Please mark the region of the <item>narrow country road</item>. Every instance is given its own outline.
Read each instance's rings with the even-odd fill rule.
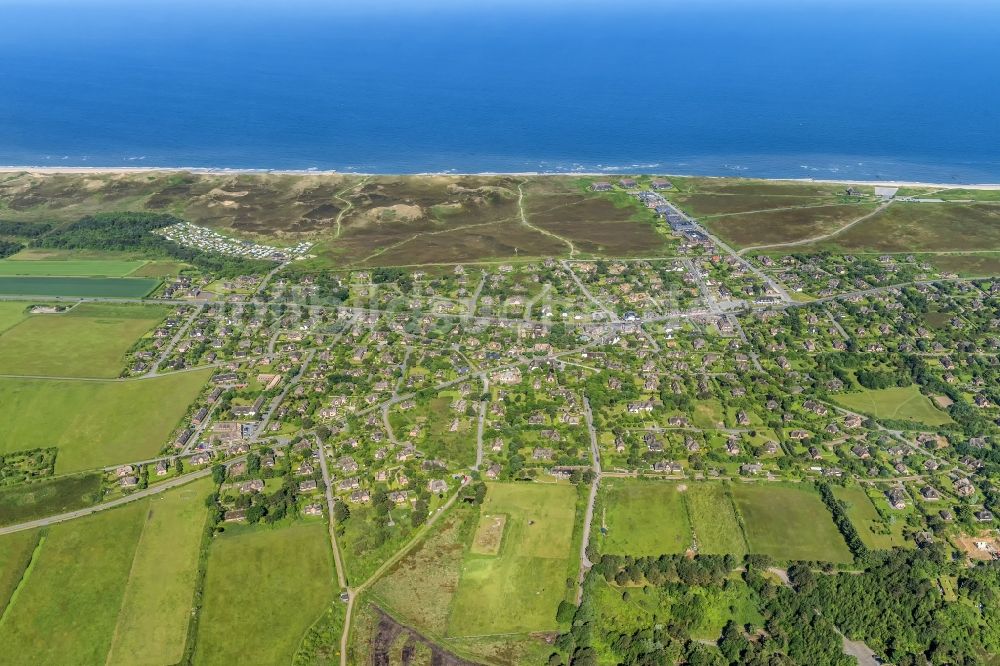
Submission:
[[[583,582],[586,575],[592,566],[586,551],[589,543],[595,502],[601,476],[601,467],[597,436],[594,428],[592,410],[588,399],[584,397],[584,414],[590,440],[594,477],[591,485],[589,497],[585,512],[580,557],[580,566],[578,576],[576,599],[577,606],[581,603],[583,591]]]

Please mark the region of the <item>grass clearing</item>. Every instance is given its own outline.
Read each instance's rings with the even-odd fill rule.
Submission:
[[[597,521],[603,519],[607,532],[601,539],[601,552],[639,557],[684,552],[691,544],[691,529],[680,483],[610,478],[602,483],[604,514],[596,516]]]
[[[170,309],[164,306],[82,303],[64,313],[31,315],[0,335],[0,374],[35,376],[81,377],[109,378],[118,376],[122,368],[125,354],[138,339],[166,317]]]
[[[0,490],[0,526],[22,523],[55,514],[71,511],[95,504],[100,501],[101,477],[98,473],[78,476],[68,476],[12,486]]]
[[[931,400],[920,392],[917,386],[912,385],[905,387],[893,387],[885,389],[869,389],[835,396],[834,401],[851,410],[868,414],[878,418],[905,420],[912,421],[930,426],[944,425],[952,422],[951,417],[945,412],[935,407]]]
[[[139,260],[98,260],[76,259],[52,260],[23,260],[15,259],[0,260],[0,276],[30,276],[123,277],[133,273],[148,262]]]
[[[0,442],[0,453],[39,447],[57,446],[56,473],[60,474],[149,458],[158,452],[212,373],[210,368],[173,374],[147,379],[120,381],[94,381],[17,378],[0,378],[0,422],[4,423],[5,436]]]
[[[149,499],[149,508],[131,569],[107,664],[173,664],[181,661],[192,605],[199,552],[207,514],[204,499],[215,487],[207,477]]]
[[[557,630],[555,609],[566,594],[567,567],[571,557],[577,491],[572,485],[520,483],[512,484],[490,483],[481,511],[485,515],[503,513],[507,515],[506,534],[498,556],[466,554],[448,622],[448,636],[476,636],[490,634]]]
[[[828,510],[817,493],[810,490],[770,484],[742,484],[732,486],[733,495],[743,518],[751,552],[769,555],[780,560],[812,560],[845,563],[853,560],[850,551],[836,527]]]
[[[905,539],[902,532],[903,522],[898,521],[890,525],[883,521],[875,506],[863,488],[855,486],[848,487],[832,486],[832,492],[837,499],[846,502],[848,506],[846,512],[865,546],[871,549],[886,550],[896,547],[909,547],[913,545]]]
[[[695,482],[689,484],[684,498],[686,502],[697,546],[697,552],[702,554],[717,555],[729,554],[742,555],[748,552],[747,547],[728,485],[720,482]]]
[[[148,501],[140,500],[115,509],[51,527],[34,564],[0,626],[0,642],[4,647],[4,663],[9,664],[103,664],[108,653],[135,550],[148,508]]]
[[[333,561],[326,523],[317,521],[297,524],[283,528],[250,530],[234,535],[222,535],[215,538],[210,550],[205,582],[203,606],[194,658],[194,664],[231,664],[246,661],[251,654],[253,662],[263,664],[289,663],[295,654],[304,635],[334,600],[335,588]]]

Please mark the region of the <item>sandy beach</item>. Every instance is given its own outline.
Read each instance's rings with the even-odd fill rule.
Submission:
[[[543,171],[521,172],[458,172],[452,171],[411,173],[403,174],[309,169],[295,170],[198,167],[53,167],[31,166],[0,166],[0,173],[25,173],[41,175],[52,174],[122,174],[185,172],[210,175],[261,174],[292,175],[413,176],[574,176],[611,178],[626,175],[622,172],[547,172]],[[724,176],[711,176],[691,174],[648,172],[652,175],[668,177],[686,177],[797,182],[805,182],[894,187],[921,187],[941,189],[965,189],[1000,190],[1000,183],[944,183],[892,180],[881,181],[801,178],[764,178]]]

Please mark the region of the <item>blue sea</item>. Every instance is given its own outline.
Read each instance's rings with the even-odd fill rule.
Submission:
[[[1000,182],[1000,1],[667,0],[579,1],[460,0],[328,2],[243,0],[0,0],[0,165],[181,167],[378,172],[648,172],[834,179],[901,179],[940,182]]]

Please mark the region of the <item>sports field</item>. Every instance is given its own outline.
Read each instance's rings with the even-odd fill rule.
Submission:
[[[86,298],[103,297],[130,298],[142,298],[149,294],[159,284],[159,280],[150,278],[84,277],[60,277],[0,275],[0,295],[82,297]]]
[[[595,526],[600,525],[606,528],[607,533],[601,540],[601,552],[613,554],[630,555],[635,557],[684,552],[691,544],[691,530],[682,493],[678,491],[678,483],[609,478],[601,484],[604,512],[595,516]]]
[[[149,458],[159,451],[211,374],[211,368],[150,378],[119,381],[60,380],[21,378],[0,378],[0,423],[4,423],[5,435],[0,441],[0,453],[46,446],[57,446],[56,473],[63,473]]]
[[[90,260],[86,259],[76,260],[8,260],[0,260],[0,276],[33,276],[124,277],[142,267],[146,262],[139,260]]]
[[[890,549],[894,547],[906,547],[911,545],[902,534],[903,521],[901,520],[892,525],[886,524],[878,513],[874,505],[863,488],[855,486],[848,487],[832,486],[834,497],[847,503],[847,515],[857,531],[865,546],[871,549]]]
[[[926,396],[922,395],[915,385],[904,387],[895,387],[884,389],[868,389],[857,392],[837,395],[833,400],[846,408],[871,415],[877,418],[882,418],[914,421],[930,426],[935,426],[951,423],[952,419],[947,413],[936,408]]]
[[[65,313],[32,315],[6,330],[0,337],[0,374],[37,376],[80,377],[116,377],[121,372],[125,355],[135,342],[164,318],[170,310],[165,306],[88,303],[81,303]]]
[[[768,555],[783,560],[815,560],[835,562],[848,562],[853,559],[850,551],[836,527],[828,510],[817,493],[810,490],[772,484],[751,484],[741,483],[732,485],[733,495],[744,522],[751,552]]]
[[[468,636],[557,630],[555,612],[559,602],[565,598],[569,562],[575,555],[572,551],[576,489],[568,485],[519,483],[515,484],[490,483],[481,511],[481,516],[506,515],[505,533],[499,553],[495,555],[466,554],[457,591],[449,615],[448,636]]]
[[[304,634],[329,606],[335,595],[335,573],[327,528],[324,522],[309,522],[278,529],[264,529],[217,537],[211,546],[205,583],[202,613],[194,658],[194,664],[223,664],[246,663],[269,664],[290,663]]]
[[[697,482],[686,484],[685,499],[698,548],[700,554],[720,555],[725,554],[743,555],[747,552],[747,548],[728,485],[718,482]]]
[[[118,613],[149,504],[147,499],[96,515],[52,526],[29,573],[25,578],[0,626],[0,642],[4,664],[105,664],[118,617]]]
[[[138,665],[175,664],[181,661],[192,606],[199,551],[207,514],[205,499],[214,488],[211,479],[205,478],[151,498],[142,533],[137,546],[116,627],[107,664]]]

